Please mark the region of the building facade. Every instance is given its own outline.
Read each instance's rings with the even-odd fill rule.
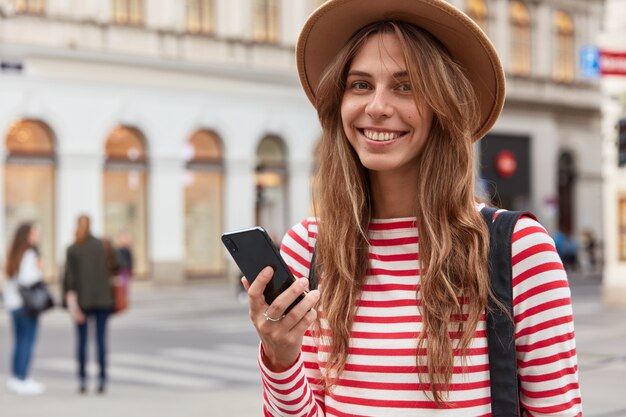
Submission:
[[[603,281],[603,299],[609,305],[626,307],[626,40],[626,2],[618,0],[608,0],[606,4],[606,18],[603,32],[598,40],[601,50],[621,56],[621,65],[604,75],[602,85],[605,99],[603,109],[604,117],[603,121],[604,191],[605,243],[605,263]]]
[[[46,274],[53,280],[63,265],[66,246],[72,242],[76,216],[85,213],[92,217],[95,233],[113,238],[130,235],[137,260],[134,270],[139,277],[156,282],[179,282],[196,277],[222,276],[233,269],[219,240],[220,232],[261,224],[278,240],[289,226],[311,213],[309,183],[314,167],[313,156],[320,133],[316,114],[299,87],[295,66],[294,47],[300,26],[321,1],[305,0],[0,0],[0,159],[0,197],[6,210],[0,217],[1,243],[4,250],[18,222],[31,218],[41,223]],[[500,53],[507,73],[508,89],[504,112],[491,133],[477,145],[477,172],[486,195],[508,208],[532,209],[551,233],[564,228],[576,234],[587,228],[602,237],[601,122],[601,95],[599,81],[585,79],[577,59],[580,48],[593,43],[602,23],[603,0],[453,0],[486,30]]]

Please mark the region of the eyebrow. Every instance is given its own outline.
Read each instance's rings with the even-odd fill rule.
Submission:
[[[353,70],[349,71],[348,76],[368,77],[372,77],[372,75],[364,71],[356,70]],[[396,72],[393,75],[394,78],[407,78],[408,76],[408,72],[404,70]]]

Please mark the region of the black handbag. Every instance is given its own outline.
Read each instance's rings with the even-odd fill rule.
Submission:
[[[54,306],[54,300],[50,292],[46,283],[42,281],[39,281],[29,286],[19,285],[19,291],[23,299],[24,307],[29,315],[36,316]]]

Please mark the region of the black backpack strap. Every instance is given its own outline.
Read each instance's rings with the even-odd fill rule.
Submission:
[[[314,246],[310,262],[309,275],[309,290],[314,290],[318,288],[318,282],[319,280],[315,270],[315,248]]]
[[[515,341],[514,324],[511,320],[513,313],[512,270],[511,257],[511,244],[514,228],[519,217],[527,213],[514,211],[501,211],[494,221],[493,217],[497,210],[492,208],[482,208],[481,213],[489,229],[490,241],[489,265],[491,289],[494,295],[508,311],[508,315],[490,299],[487,315],[487,330],[490,376],[492,417],[508,417],[521,415],[520,410]]]
[[[316,249],[314,245],[311,256],[309,270],[309,291],[314,290],[318,288],[319,281],[319,277],[315,268]],[[310,222],[307,226],[308,237],[311,235],[309,230]],[[317,241],[317,235],[316,237],[316,243]]]

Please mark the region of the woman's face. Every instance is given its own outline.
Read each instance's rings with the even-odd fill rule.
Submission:
[[[35,223],[31,228],[28,236],[28,240],[29,244],[34,246],[38,245],[39,241],[39,228]]]
[[[381,172],[393,172],[406,175],[417,169],[415,162],[429,134],[432,117],[432,110],[422,102],[416,103],[409,79],[400,43],[395,34],[384,33],[371,36],[356,54],[349,69],[345,90],[341,105],[341,114],[344,131],[350,143],[357,153],[362,164],[371,171]]]

